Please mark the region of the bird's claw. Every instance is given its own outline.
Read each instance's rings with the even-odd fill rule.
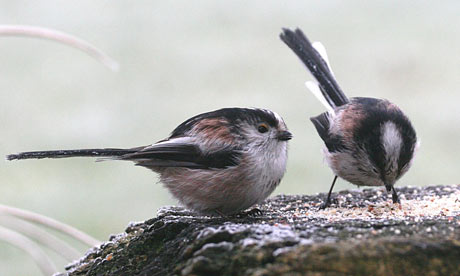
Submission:
[[[246,211],[241,212],[235,215],[235,216],[239,218],[250,217],[255,217],[263,215],[263,211],[258,208],[253,208],[253,209]]]

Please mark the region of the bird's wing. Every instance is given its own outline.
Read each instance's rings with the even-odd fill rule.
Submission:
[[[206,169],[217,168],[224,168],[237,165],[239,163],[239,159],[241,152],[236,149],[227,147],[217,151],[208,152],[204,152],[195,144],[191,138],[182,137],[180,138],[175,138],[157,143],[146,147],[134,153],[124,155],[119,159],[134,161],[137,165],[151,167],[181,167]]]
[[[331,118],[329,113],[325,112],[315,117],[311,117],[310,119],[314,125],[319,135],[324,142],[329,152],[335,152],[344,150],[347,147],[343,143],[343,138],[333,134],[330,131],[330,122]]]

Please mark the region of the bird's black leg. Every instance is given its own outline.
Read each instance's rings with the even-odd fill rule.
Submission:
[[[215,213],[223,218],[228,218],[228,216],[219,210],[217,209],[214,210]]]
[[[333,190],[333,188],[337,179],[337,174],[334,178],[334,179],[331,186],[326,200],[320,207],[320,209],[325,209],[330,206],[331,202],[331,194]]]
[[[391,189],[392,187],[392,197],[393,203],[400,203],[400,200],[396,191],[394,187],[392,185]]]

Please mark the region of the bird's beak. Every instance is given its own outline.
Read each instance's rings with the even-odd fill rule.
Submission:
[[[286,141],[291,139],[292,138],[292,134],[288,131],[280,131],[276,137],[278,140],[282,141]]]

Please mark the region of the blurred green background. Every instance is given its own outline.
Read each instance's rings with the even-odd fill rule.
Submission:
[[[312,40],[320,40],[326,46],[332,66],[340,84],[349,96],[366,96],[389,99],[399,105],[411,119],[422,143],[412,169],[397,185],[414,185],[458,184],[459,171],[460,112],[458,107],[460,80],[460,1],[454,1],[226,1],[7,1],[1,0],[0,24],[26,24],[52,28],[76,35],[92,43],[116,59],[122,67],[118,73],[113,73],[82,52],[53,42],[27,38],[0,37],[0,156],[19,151],[108,147],[130,147],[149,144],[166,137],[175,126],[193,115],[223,107],[260,107],[272,109],[283,116],[294,136],[291,141],[287,173],[275,194],[309,194],[328,191],[333,175],[321,156],[322,143],[308,118],[325,110],[303,85],[310,77],[292,52],[278,38],[281,27],[301,27]],[[126,162],[96,162],[92,159],[75,158],[71,159],[11,162],[0,162],[0,203],[35,211],[70,224],[105,241],[110,234],[122,232],[128,223],[154,217],[159,206],[176,204],[151,171]],[[39,271],[29,257],[19,250],[0,241],[0,275],[37,275]],[[342,180],[336,185],[336,190],[356,188]],[[66,262],[58,258],[62,270]],[[82,253],[88,248],[80,245]]]

